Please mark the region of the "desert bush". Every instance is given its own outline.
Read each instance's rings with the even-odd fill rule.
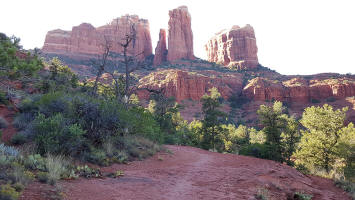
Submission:
[[[97,169],[91,168],[86,165],[84,166],[77,166],[75,170],[75,173],[79,176],[87,178],[98,178],[102,177],[102,175],[100,169]]]
[[[322,102],[321,101],[317,99],[311,99],[311,103],[317,104]]]
[[[240,150],[239,149],[239,154],[242,155],[251,156],[259,158],[268,159],[272,158],[272,155],[269,154],[272,153],[272,149],[269,148],[268,145],[264,144],[254,143],[256,144],[245,145],[247,146],[242,146]]]
[[[19,132],[12,136],[11,141],[12,144],[17,145],[21,145],[27,142],[27,139],[24,133],[23,132]]]
[[[0,199],[3,200],[17,200],[19,198],[20,194],[20,193],[16,191],[16,189],[9,184],[5,184],[7,185],[0,185]]]
[[[353,200],[355,200],[355,183],[353,182],[347,181],[343,179],[336,179],[334,182],[334,183],[337,187],[341,188],[345,191],[351,196]]]
[[[39,154],[33,154],[35,155],[30,155],[23,159],[23,165],[28,169],[35,170],[39,170],[44,171],[46,168],[46,161],[44,157],[43,157]]]
[[[90,150],[90,151],[84,153],[83,156],[84,160],[88,161],[88,162],[96,164],[102,166],[108,166],[109,164],[109,160],[107,158],[106,152],[102,149],[95,148],[91,147]]]
[[[335,102],[336,100],[336,98],[334,97],[329,97],[325,100],[328,102]]]
[[[68,169],[69,163],[63,156],[53,156],[49,154],[48,153],[46,160],[46,169],[48,172],[48,179],[50,184],[53,185],[57,182],[56,181],[60,179],[63,174],[67,173]]]
[[[13,165],[13,171],[11,175],[13,177],[14,181],[14,183],[20,183],[24,185],[25,185],[32,181],[34,177],[34,174],[32,172],[28,171],[25,170],[24,167],[16,163],[16,164]]]
[[[76,124],[69,124],[62,114],[58,114],[51,117],[47,118],[42,114],[39,114],[34,122],[34,128],[33,137],[36,144],[38,153],[43,155],[47,153],[58,154],[72,155],[76,155],[79,151],[82,144],[82,136],[85,132]]]
[[[157,152],[160,151],[160,146],[149,140],[143,137],[139,136],[125,136],[123,140],[124,146],[124,148],[129,156],[130,156],[130,159],[138,158],[139,159],[143,159],[153,155]]]
[[[13,157],[15,158],[19,156],[19,152],[15,147],[7,146],[3,144],[0,144],[0,156],[4,156]]]
[[[257,191],[256,195],[255,193],[255,198],[259,200],[268,200],[270,197],[269,190],[266,188],[258,188]]]
[[[42,183],[49,183],[50,181],[48,172],[38,172],[37,175],[37,180],[41,182]]]
[[[9,124],[8,124],[7,120],[0,116],[0,129],[7,128]]]
[[[8,103],[8,98],[6,97],[6,93],[0,90],[0,106],[2,104],[7,105]]]
[[[303,200],[311,200],[313,196],[313,195],[308,194],[301,192],[295,192],[294,196],[293,197],[294,199]]]

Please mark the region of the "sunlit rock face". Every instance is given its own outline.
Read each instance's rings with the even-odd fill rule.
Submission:
[[[345,77],[336,79],[328,78],[321,78],[317,76],[310,80],[307,80],[303,78],[294,78],[283,82],[276,80],[270,80],[266,78],[258,77],[249,81],[249,84],[246,85],[243,90],[243,94],[249,98],[258,101],[271,101],[276,100],[286,102],[300,102],[307,103],[313,100],[323,100],[329,98],[339,99],[343,99],[347,97],[355,96],[355,80],[352,78],[345,78]]]
[[[228,30],[222,30],[209,40],[205,47],[207,54],[208,61],[217,63],[222,64],[226,66],[235,67],[241,69],[251,69],[256,68],[258,64],[258,60],[257,53],[258,52],[254,30],[252,26],[247,25],[244,27],[234,26]]]
[[[172,69],[162,70],[158,72],[154,72],[146,76],[139,80],[139,88],[146,88],[150,89],[155,90],[163,89],[164,93],[167,97],[174,96],[176,101],[180,102],[184,100],[191,99],[189,100],[199,101],[204,94],[208,93],[210,88],[216,87],[221,94],[223,98],[227,99],[235,93],[240,93],[242,89],[243,80],[242,75],[238,74],[227,74],[219,72],[213,72],[211,71],[206,74],[193,73],[188,71]],[[149,93],[145,90],[138,90],[138,96],[142,99],[149,99]]]
[[[159,38],[159,40],[155,49],[155,54],[153,64],[155,66],[161,65],[163,62],[167,61],[167,52],[166,37],[166,33],[165,29],[160,29]]]
[[[167,61],[173,61],[181,59],[187,59],[194,60],[193,45],[193,36],[191,26],[191,17],[186,6],[182,6],[175,9],[169,11],[169,17],[170,17],[168,25],[169,25],[168,34],[168,52]]]
[[[50,31],[47,33],[44,45],[42,49],[45,53],[57,53],[100,54],[103,50],[107,40],[110,43],[112,52],[121,53],[123,52],[123,48],[120,44],[128,33],[132,30],[135,30],[136,39],[132,41],[128,49],[128,54],[137,56],[140,60],[152,54],[152,48],[149,24],[148,20],[141,19],[136,15],[127,15],[113,20],[112,22],[106,25],[96,28],[88,23],[83,23],[78,26],[74,26],[71,31],[66,31],[58,29]]]

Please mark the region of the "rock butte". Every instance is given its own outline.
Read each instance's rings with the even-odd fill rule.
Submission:
[[[256,68],[258,64],[257,50],[256,40],[254,31],[253,27],[248,24],[244,27],[234,26],[228,30],[222,30],[209,40],[205,47],[207,54],[208,61],[222,64],[226,66],[235,67],[239,69],[249,69]]]
[[[105,45],[105,40],[109,41],[112,46],[112,51],[118,53],[122,53],[123,49],[120,44],[122,38],[124,38],[126,34],[130,32],[131,26],[133,26],[136,31],[136,40],[132,42],[128,50],[129,55],[137,55],[140,60],[152,54],[152,46],[148,19],[141,19],[136,15],[128,15],[112,20],[112,22],[106,25],[96,28],[87,23],[82,23],[81,25],[73,27],[71,32],[58,29],[50,31],[47,33],[44,45],[42,49],[45,53],[54,53],[59,54],[63,53],[72,54],[100,54],[103,50],[103,45]]]
[[[166,44],[166,33],[165,29],[160,29],[159,38],[159,40],[155,49],[155,54],[153,64],[155,66],[161,65],[163,62],[167,61],[167,54],[168,52]]]
[[[193,36],[191,26],[191,17],[186,6],[181,6],[168,12],[170,17],[168,25],[169,25],[168,34],[168,54],[167,61],[173,61],[178,60],[183,58],[186,59],[191,59],[191,60],[195,59],[193,51]]]

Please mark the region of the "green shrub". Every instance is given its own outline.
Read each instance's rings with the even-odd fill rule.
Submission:
[[[65,119],[62,114],[57,114],[52,117],[46,118],[43,114],[39,114],[34,123],[34,140],[37,146],[37,151],[43,155],[47,153],[56,154],[72,155],[76,155],[79,151],[82,145],[82,136],[85,132],[76,124],[69,125]]]
[[[24,185],[25,185],[32,181],[34,177],[34,174],[32,172],[28,171],[27,171],[20,165],[15,165],[13,168],[13,170],[12,175],[15,183],[20,183]]]
[[[48,172],[38,172],[37,175],[37,180],[41,182],[42,183],[49,183],[49,176]]]
[[[335,102],[336,100],[336,98],[334,97],[329,97],[325,100],[328,102]]]
[[[17,200],[19,198],[20,194],[17,190],[10,185],[8,184],[4,185],[1,185],[0,188],[1,188],[0,191],[0,199],[3,200]]]
[[[269,190],[266,188],[258,188],[257,191],[256,195],[255,193],[255,198],[259,200],[268,200],[270,195],[269,194]]]
[[[2,104],[7,105],[8,103],[8,98],[6,97],[6,93],[2,91],[0,91],[0,106]]]
[[[11,141],[12,144],[17,145],[21,145],[27,142],[27,139],[25,135],[23,134],[25,133],[20,132],[12,136]]]
[[[44,171],[46,168],[46,159],[44,158],[39,154],[34,154],[36,155],[30,155],[25,158],[23,162],[24,166],[28,169],[35,170],[39,170]]]
[[[97,178],[102,177],[101,171],[98,169],[91,168],[86,165],[84,166],[77,166],[76,171],[77,174],[82,177],[89,178]]]
[[[351,196],[353,200],[355,200],[355,183],[353,182],[348,181],[341,179],[336,179],[334,182],[337,187],[341,188],[345,191]]]
[[[269,157],[268,154],[268,150],[267,145],[263,144],[255,143],[256,144],[252,144],[245,146],[242,147],[239,152],[240,155],[252,156],[254,157],[267,159]]]
[[[146,158],[153,155],[157,152],[160,151],[160,146],[149,140],[142,137],[136,136],[128,136],[124,137],[124,148],[127,152],[129,156],[133,159],[135,158],[142,159]]]
[[[294,199],[303,200],[311,200],[313,196],[313,195],[308,194],[300,192],[295,192],[293,199],[294,197]]]
[[[18,192],[22,192],[25,188],[25,186],[23,184],[19,183],[15,183],[13,186],[14,189]]]
[[[109,165],[109,161],[104,150],[101,149],[91,148],[90,152],[85,153],[84,158],[87,161],[91,163],[93,163],[102,166],[107,166]]]
[[[321,102],[320,100],[316,99],[311,99],[311,103],[317,104]]]

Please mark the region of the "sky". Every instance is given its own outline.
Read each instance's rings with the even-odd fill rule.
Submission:
[[[90,23],[96,27],[107,24],[114,18],[127,14],[137,14],[141,18],[149,19],[153,50],[156,47],[160,28],[168,29],[169,11],[182,5],[187,5],[192,18],[192,28],[194,40],[194,50],[195,56],[206,59],[206,52],[204,46],[213,35],[223,29],[229,28],[235,25],[251,24],[254,28],[257,41],[259,63],[283,74],[310,74],[327,72],[348,73],[355,73],[355,0],[349,0],[218,0],[75,0],[1,0],[0,7],[0,31],[8,35],[14,35],[21,38],[22,45],[27,49],[38,47],[42,48],[47,31],[55,29],[71,30],[72,26],[76,26],[84,22]]]

